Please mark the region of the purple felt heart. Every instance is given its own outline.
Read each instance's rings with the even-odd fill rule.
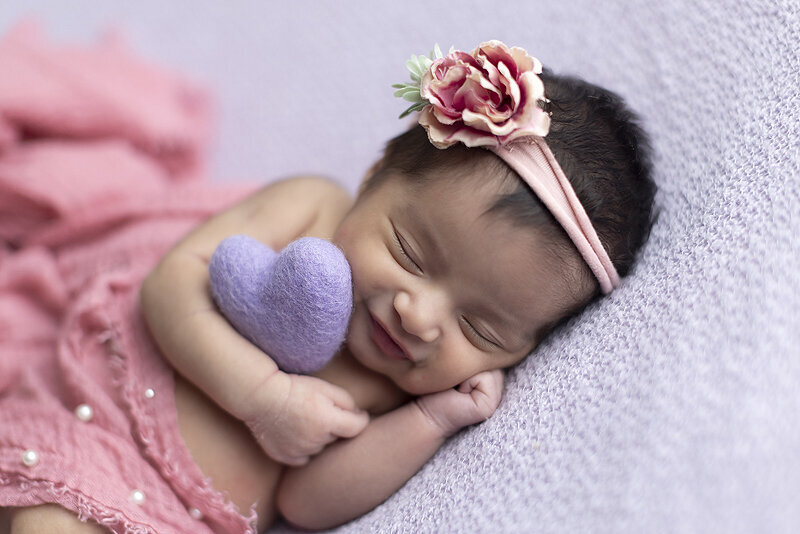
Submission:
[[[223,240],[213,254],[209,264],[209,271],[212,295],[221,312],[238,331],[272,357],[282,370],[292,373],[312,373],[322,368],[340,347],[344,339],[352,308],[352,284],[350,267],[343,253],[332,243],[322,239],[307,237],[292,242],[278,254],[261,242],[244,235],[236,235]]]

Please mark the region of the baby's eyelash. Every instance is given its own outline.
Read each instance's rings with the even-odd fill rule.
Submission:
[[[405,261],[406,260],[413,266],[416,271],[422,272],[422,269],[420,267],[409,254],[404,243],[399,234],[395,229],[393,232],[395,243],[400,253],[403,257]]]
[[[470,333],[482,344],[491,348],[499,348],[499,345],[482,334],[465,318],[467,317],[462,317],[462,321],[465,326]]]

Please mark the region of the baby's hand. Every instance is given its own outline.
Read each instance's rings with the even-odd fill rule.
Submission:
[[[494,370],[480,373],[468,379],[456,388],[419,397],[416,401],[423,413],[437,426],[442,430],[444,436],[448,437],[466,426],[484,421],[494,413],[500,402],[502,396],[504,380],[504,373],[500,370]]]
[[[295,466],[303,465],[308,462],[311,456],[319,452],[328,444],[340,438],[349,438],[357,435],[368,425],[369,417],[367,413],[359,410],[351,396],[344,389],[314,377],[289,374],[278,371],[258,391],[246,414],[242,418],[266,453],[275,460],[284,464]]]

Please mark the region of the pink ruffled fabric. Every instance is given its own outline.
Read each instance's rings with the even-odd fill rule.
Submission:
[[[30,28],[21,28],[0,41],[0,71],[15,75],[0,77],[0,507],[56,503],[117,533],[252,532],[256,514],[243,515],[201,474],[180,436],[174,402],[173,373],[157,351],[143,323],[137,302],[140,281],[170,246],[199,221],[243,197],[251,187],[223,188],[201,184],[202,162],[209,130],[209,109],[205,94],[172,75],[139,61],[115,41],[84,48],[53,47]],[[82,403],[91,406],[94,416],[85,423],[74,414]],[[38,463],[26,466],[22,457],[26,450],[37,451]],[[138,505],[131,496],[138,489],[146,498]]]

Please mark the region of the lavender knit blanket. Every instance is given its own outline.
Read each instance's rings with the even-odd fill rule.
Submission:
[[[621,288],[550,337],[529,359],[509,373],[505,398],[493,419],[454,436],[402,489],[375,510],[335,532],[738,533],[800,533],[800,117],[800,8],[795,0],[597,1],[442,2],[415,0],[394,3],[358,2],[233,3],[229,6],[184,1],[143,3],[135,8],[89,2],[79,18],[62,2],[40,2],[38,13],[53,30],[90,35],[109,20],[123,20],[133,42],[148,55],[207,79],[221,95],[223,115],[215,175],[269,178],[302,170],[326,172],[354,188],[385,140],[405,126],[394,118],[404,106],[391,97],[390,85],[406,77],[403,61],[413,53],[425,53],[434,43],[468,49],[491,37],[524,47],[556,71],[575,73],[623,94],[641,114],[654,142],[660,216],[637,267]],[[0,23],[7,26],[21,11],[9,4],[0,8]],[[274,532],[294,532],[287,526],[276,526]]]
[[[404,488],[372,513],[337,531],[347,532],[713,533],[800,533],[800,216],[800,15],[797,2],[711,2],[599,3],[588,0],[563,7],[538,2],[522,9],[529,17],[507,16],[510,25],[498,37],[528,47],[558,70],[563,66],[623,93],[641,113],[654,142],[661,214],[637,268],[621,288],[550,338],[528,360],[509,374],[505,399],[493,419],[455,437]],[[447,21],[445,7],[436,13]]]

